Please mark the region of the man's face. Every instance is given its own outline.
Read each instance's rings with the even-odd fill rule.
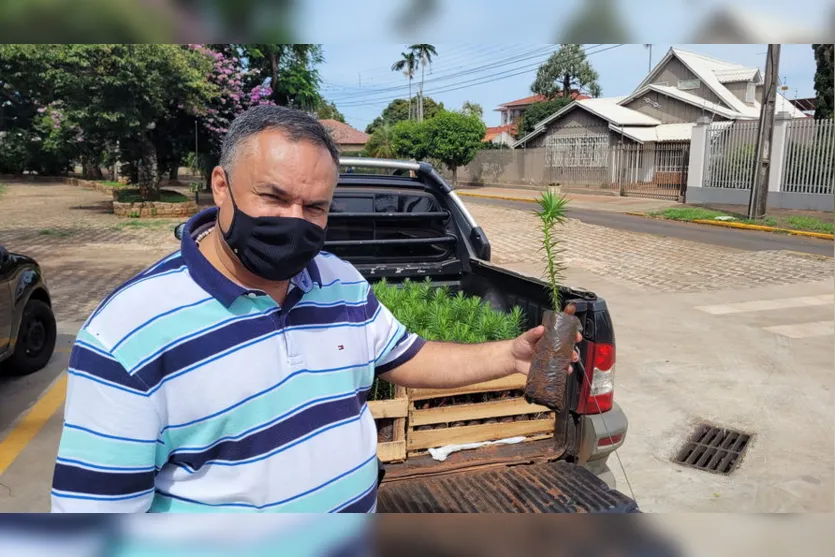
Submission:
[[[233,167],[227,170],[235,202],[240,210],[253,217],[274,216],[302,218],[323,228],[327,225],[328,213],[334,189],[338,179],[338,169],[327,149],[307,141],[292,142],[280,131],[267,130],[251,137],[242,145]],[[222,169],[216,166],[212,176],[212,185],[214,200],[219,209],[220,224],[223,230],[229,230],[233,216],[233,208],[228,189],[229,185]]]

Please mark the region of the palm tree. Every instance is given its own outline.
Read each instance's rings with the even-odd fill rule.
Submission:
[[[392,71],[402,71],[409,81],[409,120],[412,120],[412,82],[417,68],[418,62],[415,52],[410,51],[401,53],[402,58],[396,62],[391,67]]]
[[[374,131],[365,147],[366,153],[372,157],[377,158],[395,158],[395,152],[392,143],[392,126],[387,122],[385,122]]]
[[[420,64],[421,72],[421,80],[419,92],[418,122],[423,121],[424,112],[423,109],[423,91],[425,67],[432,64],[432,56],[437,56],[437,52],[434,46],[430,44],[412,44],[409,48],[416,56]]]

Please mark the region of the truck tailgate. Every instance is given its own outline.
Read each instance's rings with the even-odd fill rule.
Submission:
[[[419,478],[383,483],[379,490],[377,511],[384,513],[509,513],[624,513],[639,512],[636,503],[616,490],[611,489],[593,474],[581,466],[563,461],[505,467],[463,472],[441,476]]]

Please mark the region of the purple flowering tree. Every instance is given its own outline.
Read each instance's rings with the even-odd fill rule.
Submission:
[[[206,185],[208,190],[211,170],[219,160],[222,141],[229,127],[236,116],[253,105],[275,104],[269,99],[272,91],[267,85],[246,86],[252,79],[251,71],[245,69],[240,58],[224,52],[215,51],[203,44],[190,44],[190,48],[211,59],[213,67],[206,77],[207,81],[215,87],[217,94],[204,106],[180,106],[198,126],[198,147],[200,151],[201,164],[206,178]]]

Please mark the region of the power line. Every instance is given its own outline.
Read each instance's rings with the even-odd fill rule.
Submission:
[[[407,89],[409,85],[400,85],[385,87],[372,88],[372,91],[367,88],[361,88],[336,84],[327,81],[323,81],[324,84],[349,91],[355,91],[360,90],[367,94],[377,94],[383,92],[399,89]],[[475,70],[472,67],[472,62],[469,60],[461,65],[449,68],[445,66],[441,66],[442,72],[435,77],[430,78],[424,81],[424,83],[457,76],[462,74],[458,70],[464,67],[469,67],[472,69],[467,73],[471,73]],[[482,58],[493,55],[494,47],[485,51],[485,56],[479,56]],[[512,55],[513,56],[520,56],[531,53],[526,50]],[[436,66],[442,62],[447,63],[450,61],[445,58],[439,58]],[[498,51],[507,52],[507,47],[498,47]],[[550,45],[546,47],[541,47],[536,50],[541,50],[551,48]],[[495,60],[489,64],[484,65],[495,64]],[[394,83],[393,79],[387,83]],[[390,70],[387,75],[392,75]]]
[[[539,63],[509,70],[469,80],[459,83],[451,84],[445,88],[438,89],[427,91],[423,94],[436,94],[454,91],[513,77],[527,73],[532,69],[537,68],[542,61]],[[342,103],[342,106],[348,107],[384,104],[395,100],[400,97],[389,97],[372,101],[351,103]],[[593,52],[589,52],[587,55],[597,54],[623,46],[623,44],[618,44]]]
[[[475,57],[482,57],[489,53],[503,51],[507,50],[506,46],[500,45],[465,45],[462,50],[441,51],[437,59],[437,64],[441,64],[445,68],[447,64],[456,61]],[[390,77],[392,72],[387,66],[385,69],[378,66],[359,71],[362,75],[370,79],[377,77]],[[408,50],[408,46],[404,46],[404,50]],[[530,47],[527,44],[525,48]]]
[[[484,76],[480,76],[467,81],[449,84],[448,86],[453,86],[471,82],[477,80],[486,78],[502,76],[505,72],[512,71],[519,69],[524,69],[524,71],[539,67],[543,62],[547,60],[550,54],[544,57],[544,59],[541,54],[538,56],[529,57],[525,59],[536,58],[540,58],[532,64],[515,68],[511,68],[495,74],[491,74]],[[355,97],[350,97],[352,100],[347,103],[346,106],[351,105],[359,105],[362,103],[354,102],[353,98],[358,101],[364,99],[370,103],[374,100],[374,104],[379,104],[382,102],[393,100],[394,98],[388,96],[373,98],[380,93],[370,93],[366,95],[359,95]],[[508,65],[505,63],[495,63],[491,66],[496,67],[502,65]],[[444,90],[436,89],[433,92],[444,92]],[[470,72],[474,74],[478,72]],[[601,46],[600,44],[595,46]],[[594,48],[593,46],[588,48]],[[518,62],[523,60],[517,60]]]
[[[550,45],[546,47],[540,47],[533,51],[527,52],[479,66],[473,67],[468,70],[448,74],[424,80],[424,84],[431,83],[435,83],[500,67],[519,62],[541,57],[546,50],[550,50],[555,47]],[[408,84],[376,89],[374,91],[370,91],[365,95],[377,95],[388,92],[401,91],[408,91]],[[331,101],[336,101],[355,98],[355,96],[347,96],[343,97],[334,97]]]

